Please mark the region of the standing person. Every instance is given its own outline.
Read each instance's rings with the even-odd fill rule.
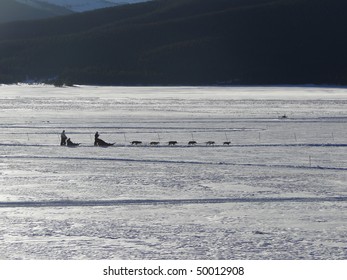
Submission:
[[[67,136],[65,134],[65,130],[63,130],[61,134],[61,141],[60,145],[63,146],[67,145],[66,144]]]
[[[99,137],[99,133],[97,132],[96,131],[95,136],[94,146],[97,146],[98,144]]]

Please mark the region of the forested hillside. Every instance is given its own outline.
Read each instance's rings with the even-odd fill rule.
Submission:
[[[64,17],[31,22],[0,25],[0,83],[9,83],[30,80],[63,83],[122,85],[138,85],[155,84],[159,85],[254,84],[347,84],[347,19],[346,14],[347,2],[337,0],[158,0],[149,2],[106,9]]]

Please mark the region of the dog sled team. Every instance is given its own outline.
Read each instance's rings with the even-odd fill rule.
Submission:
[[[72,142],[72,140],[66,136],[65,130],[63,130],[61,134],[61,139],[60,146],[76,147],[80,145],[82,143],[76,143]],[[100,136],[98,132],[96,132],[94,136],[94,146],[105,147],[112,146],[116,143],[108,143],[98,137]],[[206,146],[213,146],[215,145],[215,141],[209,141],[205,142]],[[197,142],[193,140],[188,142],[188,146],[193,146],[197,145]],[[142,144],[142,141],[132,141],[131,144],[136,146]],[[178,144],[178,142],[176,141],[169,141],[168,144],[170,146],[174,146]],[[150,142],[151,147],[152,146],[157,146],[161,143],[159,142]],[[231,141],[227,141],[222,143],[224,144],[222,145],[230,145]]]
[[[72,142],[72,140],[66,136],[65,130],[63,130],[60,136],[61,136],[61,140],[60,144],[61,146],[76,147],[80,145],[82,143],[76,143]],[[114,145],[116,143],[108,143],[103,140],[99,138],[99,133],[97,132],[95,133],[94,146],[96,146],[105,147]]]

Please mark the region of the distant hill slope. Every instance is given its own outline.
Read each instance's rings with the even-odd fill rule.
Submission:
[[[22,24],[21,23],[0,25],[0,83],[23,81],[29,79],[57,82],[89,84],[125,85],[151,84],[166,85],[245,84],[347,84],[347,19],[346,15],[347,1],[333,0],[159,0],[149,2],[106,9],[64,17]]]
[[[71,14],[72,12],[64,8],[45,3],[41,3],[41,4],[34,7],[26,4],[19,1],[13,0],[0,0],[0,23],[17,21],[20,20],[32,20],[46,18],[55,16]]]
[[[58,6],[63,7],[72,11],[77,12],[83,12],[97,9],[110,7],[119,5],[130,4],[147,1],[149,0],[16,0],[19,1],[28,1],[46,3],[52,4]]]

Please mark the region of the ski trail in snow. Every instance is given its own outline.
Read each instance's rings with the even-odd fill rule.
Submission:
[[[219,144],[211,145],[201,144],[197,144],[193,146],[189,145],[177,145],[173,146],[163,145],[152,146],[148,144],[144,144],[139,146],[136,146],[128,144],[117,144],[112,147],[123,147],[144,148],[171,148],[169,149],[176,148],[190,148],[188,149],[197,148],[214,148],[218,147],[229,148],[236,147],[234,148],[247,147],[347,147],[347,143],[338,143],[334,144],[330,143],[307,143],[285,144],[279,144],[273,143],[275,144],[237,144],[223,145]],[[61,147],[56,144],[33,144],[11,143],[0,143],[0,146],[9,147]],[[95,146],[82,143],[80,147],[84,147],[85,148],[89,147],[91,148],[95,148]]]
[[[155,205],[159,204],[172,205],[201,204],[210,204],[233,203],[281,203],[285,202],[292,203],[308,203],[331,202],[347,202],[347,197],[264,197],[262,198],[221,198],[199,199],[143,199],[121,200],[66,200],[44,201],[28,201],[6,202],[0,202],[0,208],[17,208],[22,207],[27,208],[50,207],[83,207],[90,206],[88,207],[112,206],[135,205]]]
[[[0,159],[25,159],[48,160],[70,160],[93,161],[106,161],[129,162],[145,163],[158,164],[180,164],[203,165],[213,165],[236,166],[256,167],[273,168],[281,168],[304,169],[313,169],[328,170],[343,171],[347,171],[347,168],[343,167],[329,167],[315,166],[293,165],[267,164],[249,163],[242,163],[220,162],[189,161],[167,160],[145,159],[114,158],[84,157],[65,157],[43,156],[0,156]]]

